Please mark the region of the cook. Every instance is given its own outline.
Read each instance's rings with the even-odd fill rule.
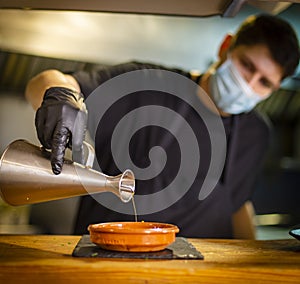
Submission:
[[[186,71],[144,62],[132,62],[111,66],[103,66],[97,70],[76,72],[72,74],[65,74],[57,70],[47,70],[37,75],[28,82],[25,95],[36,111],[36,127],[39,140],[47,148],[52,150],[51,163],[54,174],[61,174],[66,147],[72,147],[74,160],[82,162],[82,143],[88,129],[95,144],[98,165],[105,174],[114,175],[119,174],[118,157],[112,150],[114,129],[121,120],[138,108],[143,108],[142,117],[137,117],[124,125],[135,132],[130,139],[118,139],[117,148],[121,157],[124,151],[129,151],[128,156],[137,167],[148,169],[157,158],[165,161],[165,167],[148,178],[138,178],[136,182],[136,195],[154,196],[170,185],[179,171],[182,161],[180,144],[173,133],[164,127],[151,124],[143,127],[137,131],[136,125],[141,121],[154,119],[159,108],[149,108],[145,106],[161,106],[173,111],[159,112],[161,122],[171,113],[179,114],[192,128],[201,160],[194,179],[187,192],[167,207],[155,212],[147,212],[139,216],[139,220],[172,223],[180,228],[180,235],[187,237],[232,238],[254,238],[255,233],[252,223],[251,198],[257,174],[261,167],[268,144],[270,133],[268,124],[263,117],[254,110],[257,103],[268,98],[280,85],[283,79],[293,74],[299,62],[299,50],[298,39],[291,25],[279,17],[264,14],[249,17],[245,20],[234,35],[228,34],[221,43],[218,54],[218,61],[199,76]],[[221,173],[210,193],[204,199],[199,199],[199,191],[205,181],[212,157],[212,142],[202,117],[182,99],[176,95],[161,91],[147,89],[133,92],[113,102],[98,121],[97,107],[101,109],[106,103],[107,94],[99,95],[96,100],[99,104],[89,107],[85,102],[97,94],[97,86],[107,86],[111,80],[118,79],[132,71],[140,71],[142,82],[153,75],[153,69],[158,79],[166,70],[195,82],[205,91],[205,96],[213,101],[221,119],[223,131],[216,129],[212,132],[226,141],[219,150],[220,155],[225,161],[221,162]],[[103,205],[91,196],[86,196],[81,199],[74,234],[85,234],[89,224],[110,221],[122,221],[135,220],[133,215],[123,213],[116,203],[115,208]],[[171,194],[180,194],[181,187],[178,185],[156,200],[157,204],[166,204],[173,198]],[[197,105],[205,111],[214,113],[215,109],[207,106],[201,93],[188,93],[191,98],[199,98]],[[173,88],[190,92],[180,80],[172,81]],[[190,172],[195,163],[185,164],[188,181]],[[152,151],[157,146],[161,147],[164,151]],[[170,129],[173,127],[170,119]]]

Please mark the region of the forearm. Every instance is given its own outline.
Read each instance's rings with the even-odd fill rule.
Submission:
[[[255,239],[256,237],[256,231],[254,221],[255,212],[252,203],[248,200],[238,211],[234,213],[233,218],[233,226],[234,238],[241,239]]]
[[[56,86],[65,87],[80,92],[80,88],[77,82],[71,75],[67,75],[57,70],[47,70],[40,73],[31,79],[28,83],[25,90],[25,97],[35,110],[39,108],[42,102],[44,94],[47,89],[51,87],[58,87]]]

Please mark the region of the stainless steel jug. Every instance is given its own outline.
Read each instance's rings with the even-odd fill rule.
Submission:
[[[50,161],[50,153],[43,148],[32,144],[24,140],[16,140],[9,145],[3,153],[0,162],[0,194],[3,200],[11,205],[21,205],[37,203],[53,200],[98,193],[103,192],[111,192],[117,195],[123,202],[127,202],[131,200],[135,191],[135,179],[132,170],[126,170],[121,174],[117,176],[108,176],[92,169],[88,166],[84,166],[65,158],[62,173],[58,175],[52,173]]]

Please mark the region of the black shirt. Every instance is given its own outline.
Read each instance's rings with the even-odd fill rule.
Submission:
[[[129,85],[135,83],[128,80],[128,89],[134,89],[134,92],[125,93],[110,104],[106,100],[115,94],[107,94],[111,88],[106,88],[113,78],[126,74],[130,71],[141,70],[143,76],[136,78],[149,79],[150,70],[166,70],[190,80],[190,74],[184,71],[146,63],[131,62],[114,66],[104,66],[91,72],[79,71],[73,75],[77,80],[86,99],[89,112],[89,129],[95,141],[96,154],[99,165],[97,169],[108,175],[116,175],[123,171],[118,164],[118,159],[124,159],[122,168],[130,164],[129,158],[135,166],[142,169],[153,166],[156,174],[150,177],[136,180],[136,202],[140,197],[145,201],[137,204],[138,221],[156,221],[176,224],[180,230],[179,235],[187,237],[232,238],[232,215],[251,197],[256,177],[268,144],[269,132],[267,124],[255,111],[221,118],[222,130],[217,127],[209,130],[204,117],[180,96],[183,92],[189,93],[189,98],[213,119],[216,116],[205,108],[194,90],[185,85],[181,80],[171,81],[173,93],[152,89],[136,90]],[[78,234],[87,233],[87,226],[92,223],[115,221],[135,221],[131,204],[120,204],[122,202],[104,193],[94,198],[86,195],[81,201],[74,233]],[[216,184],[206,198],[199,200],[199,193],[210,170],[212,154],[217,150],[221,162],[214,167],[219,167]],[[118,124],[130,114],[131,118],[123,125],[124,131],[117,138],[117,142],[112,143]],[[184,140],[185,133],[190,128],[197,144],[195,149],[188,139]],[[182,189],[177,182],[173,187],[173,182],[181,172],[181,167],[184,167],[182,177]],[[212,145],[211,139],[217,139],[223,135],[225,143],[213,144],[219,145],[218,149]],[[160,146],[165,151],[158,151],[151,161],[151,149]],[[172,190],[181,196],[175,201],[169,202],[173,198]],[[143,211],[147,208],[163,208],[157,212]],[[142,115],[131,116],[138,109],[142,109]],[[159,195],[166,187],[171,189],[167,194]],[[96,101],[89,105],[89,100],[92,96],[97,97]],[[191,154],[190,162],[185,160],[185,153]],[[147,201],[148,194],[157,195],[157,199],[149,197],[149,205]],[[109,206],[100,202],[108,198]],[[168,115],[174,115],[174,119],[165,120]],[[160,204],[169,204],[166,208],[160,207]],[[127,209],[125,215],[122,209],[124,205]],[[98,108],[102,115],[97,118]],[[190,180],[191,172],[197,170]],[[188,190],[184,191],[185,184],[188,184]],[[183,142],[176,135],[183,136]],[[159,77],[163,75],[158,72],[155,76]],[[160,160],[156,166],[155,159]],[[104,112],[101,108],[106,104]],[[198,155],[200,159],[197,165]]]

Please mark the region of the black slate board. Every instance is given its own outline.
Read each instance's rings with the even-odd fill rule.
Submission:
[[[83,235],[78,243],[75,248],[72,254],[73,257],[104,258],[122,258],[145,259],[204,259],[203,255],[185,238],[179,237],[176,238],[175,242],[170,245],[165,249],[161,251],[153,252],[122,252],[106,250],[101,248],[90,241],[90,235]]]

